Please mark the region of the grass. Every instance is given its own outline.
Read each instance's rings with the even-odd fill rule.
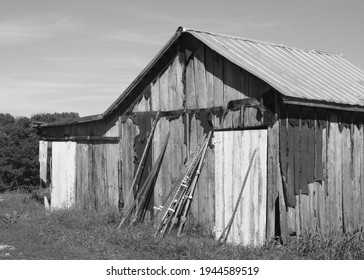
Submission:
[[[253,248],[217,243],[212,237],[195,234],[189,234],[181,237],[169,236],[161,239],[154,236],[154,229],[149,225],[140,225],[126,229],[115,229],[120,218],[118,213],[99,213],[92,211],[65,210],[50,212],[45,211],[43,205],[36,201],[32,195],[19,193],[7,193],[0,196],[4,199],[0,203],[0,243],[16,247],[12,250],[0,250],[0,259],[125,259],[185,259],[189,260],[204,259],[338,259],[364,259],[364,245],[362,233],[357,233],[342,235],[337,234],[323,235],[304,235],[299,238],[288,239],[287,245],[277,246],[272,242],[260,248]]]

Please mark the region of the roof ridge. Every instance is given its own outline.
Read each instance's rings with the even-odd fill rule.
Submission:
[[[313,49],[309,49],[293,47],[282,44],[275,43],[259,40],[241,37],[232,35],[222,34],[206,31],[189,28],[180,27],[176,30],[183,32],[188,32],[190,31],[200,33],[205,33],[214,36],[224,37],[234,39],[251,42],[252,43],[269,45],[271,46],[284,48],[299,51],[303,51],[313,53],[323,54],[344,58],[344,54],[331,52]]]

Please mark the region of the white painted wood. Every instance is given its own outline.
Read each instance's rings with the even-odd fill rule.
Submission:
[[[257,149],[243,192],[241,200],[228,237],[227,242],[238,244],[253,246],[262,246],[265,240],[266,226],[267,162],[267,130],[246,130],[244,131],[225,131],[215,132],[214,140],[215,158],[215,205],[216,209],[215,216],[215,235],[218,239],[222,232],[227,225],[233,213],[245,177],[254,152]]]
[[[39,154],[40,172],[40,176],[41,184],[42,186],[42,180],[46,186],[47,184],[47,158],[48,142],[46,141],[41,141],[43,140],[39,141]]]
[[[77,142],[54,142],[52,145],[52,181],[51,204],[51,209],[54,210],[55,209],[68,208],[74,205],[75,201],[76,170],[76,150]]]

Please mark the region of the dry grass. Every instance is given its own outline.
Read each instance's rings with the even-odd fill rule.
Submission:
[[[198,234],[189,234],[178,238],[172,235],[162,239],[155,237],[153,228],[149,225],[140,225],[127,229],[115,230],[120,217],[118,213],[98,213],[91,211],[63,210],[65,211],[46,212],[42,206],[28,195],[17,193],[8,193],[2,196],[4,200],[0,202],[0,243],[14,246],[15,250],[0,250],[0,259],[190,259],[329,259],[364,259],[364,252],[363,237],[361,233],[346,235],[331,234],[326,236],[322,235],[304,235],[298,241],[295,237],[288,241],[288,245],[276,247],[273,242],[261,248],[251,248],[218,243],[211,237]]]

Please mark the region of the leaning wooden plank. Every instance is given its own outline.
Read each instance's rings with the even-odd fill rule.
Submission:
[[[153,192],[153,189],[160,170],[161,164],[163,160],[167,145],[169,141],[170,134],[168,133],[163,146],[161,153],[158,158],[148,176],[145,182],[138,193],[139,193],[135,200],[139,201],[138,205],[135,211],[135,217],[132,223],[134,223],[138,221],[142,221],[144,217],[149,203],[149,199],[151,198],[151,192]],[[126,216],[124,219],[128,218]]]
[[[168,214],[167,212],[170,207],[166,207],[169,205],[170,206],[176,198],[177,197],[181,187],[183,180],[187,180],[187,176],[192,172],[194,161],[197,160],[196,158],[198,151],[195,151],[195,152],[188,160],[186,164],[182,166],[180,170],[178,179],[176,181],[173,185],[167,196],[164,198],[163,202],[155,205],[158,205],[153,208],[158,211],[156,215],[154,217],[153,222],[157,220],[158,214],[165,212],[162,214],[164,214],[163,218]]]
[[[207,170],[206,165],[201,171],[195,192],[195,199],[198,200],[198,214],[196,222],[204,227],[207,222],[209,214],[208,211],[208,200],[210,195],[208,191],[209,187],[208,185],[207,174]],[[203,126],[202,128],[201,123],[198,119],[197,125],[198,123],[197,130],[198,139],[201,139],[204,134],[205,136]]]
[[[155,234],[156,236],[159,232],[162,237],[163,237],[167,229],[171,229],[175,223],[180,210],[182,204],[184,204],[185,199],[185,195],[190,185],[193,174],[194,174],[201,156],[203,146],[206,141],[205,136],[204,136],[200,144],[197,146],[196,151],[190,161],[188,166],[187,171],[184,175],[184,177],[177,191],[170,202],[168,207],[165,212],[161,222]]]
[[[192,198],[197,184],[197,182],[200,176],[206,153],[210,141],[211,135],[211,131],[210,131],[207,137],[206,143],[204,145],[201,157],[197,168],[196,173],[191,184],[186,204],[184,207],[177,235],[180,236],[184,227]]]
[[[128,205],[131,200],[133,196],[133,192],[138,189],[138,184],[137,180],[139,179],[140,175],[143,170],[146,158],[147,157],[154,133],[157,124],[159,120],[160,115],[160,111],[158,113],[155,120],[153,121],[151,129],[141,158],[137,169],[135,173],[134,177],[129,193],[127,197]]]
[[[148,176],[145,182],[138,191],[136,197],[134,201],[130,207],[126,212],[123,218],[119,224],[117,228],[119,229],[124,223],[130,219],[133,211],[136,206],[137,208],[136,212],[138,213],[137,201],[139,202],[140,199],[144,199],[145,198],[147,194],[148,188],[150,188],[155,181],[155,176],[158,170],[159,173],[160,165],[160,164],[165,152],[165,148],[168,142],[169,136],[169,132],[166,139],[165,145],[159,157],[158,158],[157,162]],[[136,221],[138,217],[136,217],[134,221],[135,222]]]
[[[241,189],[238,197],[231,217],[226,227],[223,231],[219,239],[217,240],[220,242],[226,242],[228,236],[230,232],[231,228],[233,222],[241,199],[244,188],[248,178],[249,173],[253,163],[255,155],[257,150],[255,150],[251,158],[248,169],[245,176]]]
[[[198,121],[195,116],[191,119],[190,134],[190,154],[197,149],[199,141],[198,130]],[[199,209],[198,205],[199,199],[199,193],[200,192],[196,191],[195,196],[198,199],[193,200],[191,204],[191,208],[190,212],[189,219],[196,219],[193,222],[197,221],[199,214]]]

